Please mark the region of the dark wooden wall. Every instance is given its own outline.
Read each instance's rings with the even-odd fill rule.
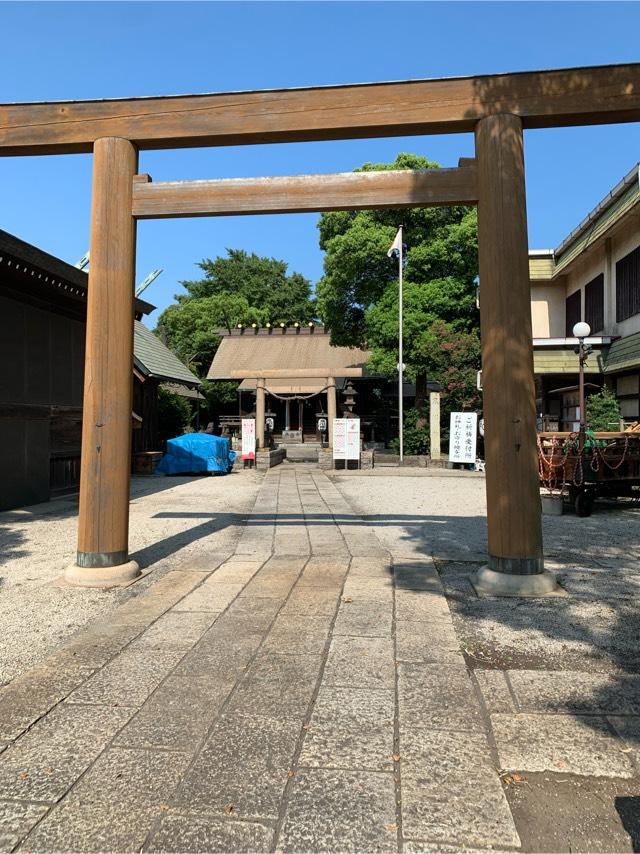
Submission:
[[[54,477],[54,492],[58,487],[62,492],[73,474],[80,451],[82,394],[85,322],[69,315],[54,313],[49,306],[40,306],[34,301],[20,301],[0,292],[0,510],[49,500],[51,473]]]

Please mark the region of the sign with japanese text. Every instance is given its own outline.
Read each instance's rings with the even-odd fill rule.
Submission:
[[[337,419],[333,419],[333,460],[346,460],[346,419],[335,418]]]
[[[339,418],[333,420],[333,458],[337,460],[359,460],[360,456],[360,419],[356,418]]]
[[[346,460],[360,460],[360,419],[355,418],[346,419]]]
[[[242,419],[242,449],[241,451],[242,459],[255,459],[256,440],[255,435],[255,419]]]
[[[450,418],[450,428],[449,461],[456,463],[475,463],[476,457],[477,413],[467,413],[452,412]]]

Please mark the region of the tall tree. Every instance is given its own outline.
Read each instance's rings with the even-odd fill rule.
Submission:
[[[247,325],[252,324],[307,322],[315,316],[316,309],[311,294],[311,283],[298,273],[287,274],[287,263],[271,258],[264,258],[241,250],[229,249],[226,257],[204,260],[197,265],[204,271],[204,279],[181,282],[186,292],[175,296],[176,302],[161,313],[155,332],[166,338],[167,342],[180,358],[199,374],[205,377],[220,340],[214,329],[232,329],[241,323]]]
[[[398,261],[386,256],[399,224],[403,224],[406,244],[404,297],[405,361],[408,377],[417,383],[417,408],[423,407],[427,378],[443,383],[445,411],[455,405],[475,405],[475,370],[479,366],[478,315],[475,303],[475,278],[477,274],[477,232],[475,207],[456,207],[326,213],[319,220],[320,246],[325,251],[324,274],[317,287],[319,313],[331,330],[333,343],[350,346],[366,346],[372,351],[371,368],[392,378],[396,374],[398,330]],[[392,164],[365,164],[360,171],[439,168],[438,164],[418,155],[400,154]],[[454,353],[459,362],[456,380],[451,375]]]

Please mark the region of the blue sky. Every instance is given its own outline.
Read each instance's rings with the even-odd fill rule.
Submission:
[[[635,3],[513,3],[343,2],[127,3],[0,3],[2,46],[0,54],[0,102],[205,92],[460,75],[638,61],[639,4]],[[525,138],[530,246],[537,248],[554,247],[640,158],[640,124],[612,126],[528,131]],[[316,214],[269,217],[223,218],[142,222],[138,232],[138,281],[158,265],[166,270],[146,292],[144,297],[161,308],[170,303],[180,280],[197,277],[196,261],[237,247],[282,259],[314,281],[322,274],[322,256],[317,244]],[[141,170],[163,180],[348,171],[365,161],[391,161],[399,151],[418,152],[451,167],[462,156],[474,155],[471,134],[141,153]],[[0,227],[74,264],[88,247],[91,156],[68,156],[0,159]]]

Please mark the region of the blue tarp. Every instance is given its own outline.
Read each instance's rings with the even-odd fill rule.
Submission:
[[[207,472],[230,472],[237,454],[230,449],[229,439],[202,433],[190,433],[167,441],[166,453],[156,468],[156,473],[169,474]]]

